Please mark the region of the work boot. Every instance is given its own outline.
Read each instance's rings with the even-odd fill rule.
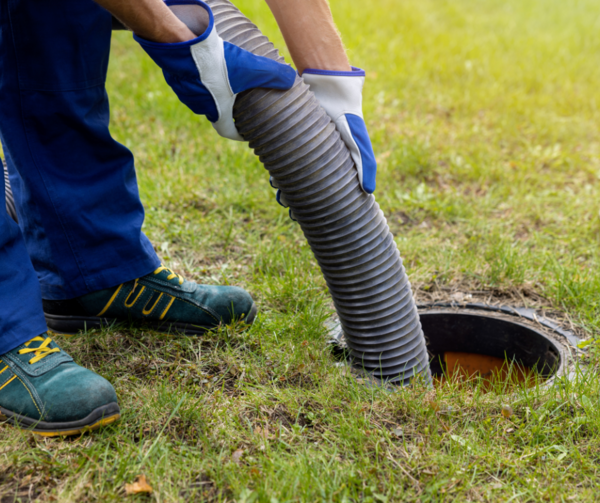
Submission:
[[[73,435],[98,428],[117,421],[120,417],[120,411],[114,389],[108,381],[93,372],[74,363],[72,358],[45,333],[0,356],[0,419],[18,427],[47,437]]]
[[[152,273],[117,286],[92,293],[74,299],[57,301],[44,300],[43,305],[48,326],[52,331],[70,334],[80,331],[124,322],[148,327],[160,331],[182,333],[188,335],[199,335],[220,325],[239,320],[251,325],[258,310],[251,296],[241,288],[228,286],[213,286],[197,284],[186,280],[162,265]]]

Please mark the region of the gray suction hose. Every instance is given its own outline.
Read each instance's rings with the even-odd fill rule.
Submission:
[[[383,214],[374,198],[361,190],[353,162],[334,125],[301,78],[297,78],[294,87],[287,92],[256,89],[239,94],[234,109],[235,125],[276,182],[309,243],[327,282],[354,362],[380,380],[407,385],[416,375],[430,381],[428,354],[411,288],[396,245]],[[258,55],[284,61],[270,41],[229,0],[206,0],[213,11],[218,32],[223,39]]]
[[[6,209],[10,217],[17,221],[17,217],[15,205],[13,196],[9,180],[7,168],[5,161],[2,159],[3,172],[4,178],[5,189]]]
[[[417,376],[429,382],[431,377],[426,346],[411,288],[396,245],[383,214],[374,198],[361,190],[353,162],[334,125],[303,81],[298,77],[293,88],[285,92],[256,89],[240,94],[235,103],[234,116],[238,130],[258,156],[277,184],[309,243],[323,273],[339,317],[353,361],[378,379],[399,384],[407,384]],[[229,0],[206,0],[213,10],[218,31],[222,38],[251,52],[284,62],[273,45]],[[8,212],[15,216],[10,188],[6,180]]]

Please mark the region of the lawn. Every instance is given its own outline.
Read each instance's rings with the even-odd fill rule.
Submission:
[[[167,265],[197,282],[238,284],[251,292],[260,306],[260,317],[248,332],[231,326],[196,339],[119,328],[58,340],[77,362],[102,374],[115,385],[123,413],[120,424],[67,440],[43,439],[0,425],[0,501],[189,501],[285,502],[294,501],[591,501],[599,500],[600,411],[598,407],[600,351],[593,342],[572,379],[507,393],[484,392],[479,382],[460,386],[450,381],[431,390],[417,386],[392,392],[362,386],[338,366],[326,347],[323,323],[333,312],[325,283],[300,230],[276,202],[266,172],[246,145],[220,139],[205,120],[192,115],[171,93],[158,69],[126,32],[114,36],[108,86],[112,107],[112,133],[136,154],[140,188],[147,213],[145,230]],[[354,65],[367,69],[365,115],[379,163],[377,199],[388,219],[418,298],[474,290],[498,299],[562,311],[583,337],[594,337],[600,330],[600,135],[600,13],[594,0],[412,0],[331,0],[332,8]],[[281,48],[284,44],[264,2],[243,0],[235,3]],[[125,487],[143,474],[153,489],[152,495],[126,496]],[[502,406],[512,407],[512,417],[503,417]]]

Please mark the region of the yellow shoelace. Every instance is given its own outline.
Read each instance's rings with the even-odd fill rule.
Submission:
[[[33,342],[43,342],[40,346],[36,348],[27,348],[19,350],[18,354],[35,353],[35,356],[29,360],[29,364],[33,364],[39,361],[49,354],[54,353],[60,352],[60,348],[49,348],[48,346],[52,341],[51,337],[44,338],[40,336],[36,336],[24,344],[27,346]]]
[[[156,275],[163,271],[166,271],[170,273],[167,277],[167,280],[172,280],[170,279],[177,278],[179,281],[179,285],[183,284],[184,280],[185,279],[181,276],[175,273],[170,269],[166,267],[162,265],[154,271],[154,275]]]

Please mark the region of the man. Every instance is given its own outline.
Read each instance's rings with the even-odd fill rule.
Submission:
[[[211,9],[199,0],[68,0],[8,0],[0,3],[0,134],[18,210],[20,228],[7,216],[0,198],[0,411],[11,423],[48,436],[73,434],[117,421],[120,412],[115,391],[105,379],[79,366],[48,336],[47,329],[68,333],[121,321],[194,335],[239,318],[250,325],[258,311],[250,295],[239,287],[201,285],[188,281],[162,265],[141,228],[144,215],[137,188],[132,153],[111,138],[108,128],[108,102],[104,86],[109,54],[112,14],[134,32],[134,38],[163,70],[166,79],[180,99],[196,113],[207,116],[221,136],[241,141],[232,119],[232,108],[237,93],[255,86],[284,90],[291,87],[297,74],[292,68],[251,54],[223,41],[217,34]],[[298,70],[336,124],[353,157],[363,189],[371,193],[375,187],[375,161],[362,114],[362,89],[364,71],[350,67],[326,0],[267,0],[284,36]]]

